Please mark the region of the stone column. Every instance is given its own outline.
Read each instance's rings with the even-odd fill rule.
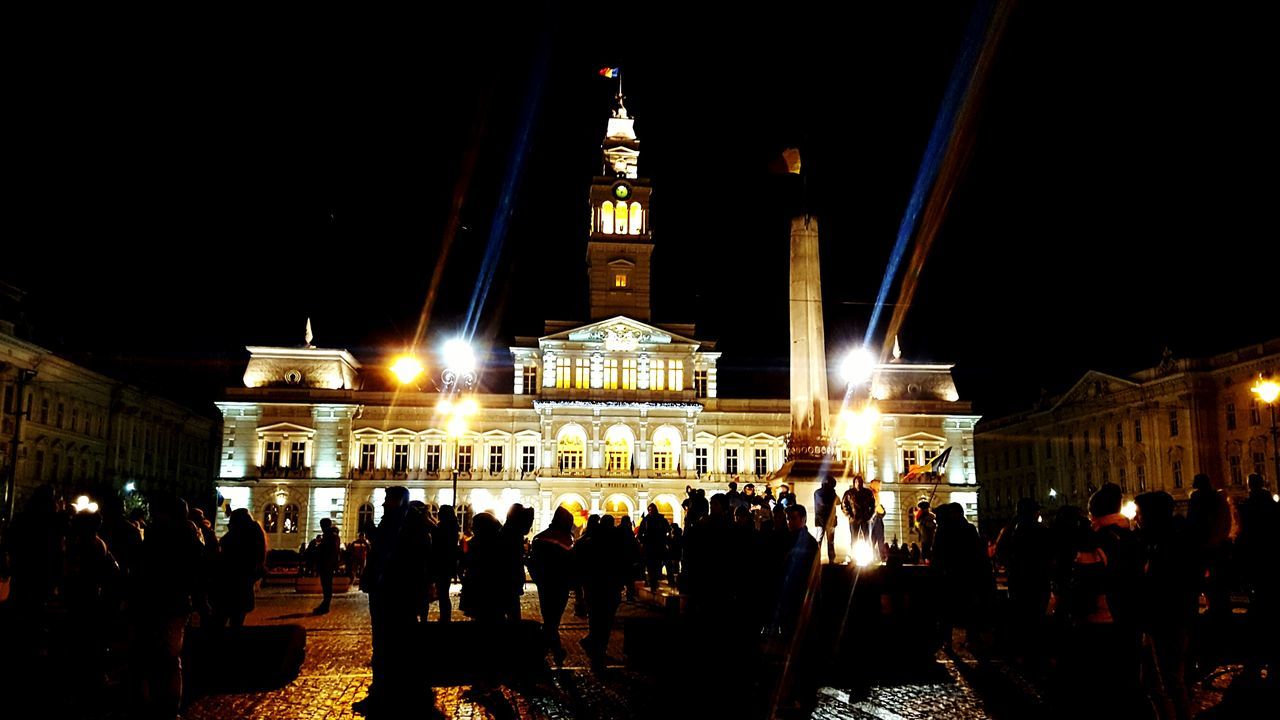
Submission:
[[[792,219],[790,242],[790,376],[792,435],[795,440],[811,445],[825,435],[829,409],[819,256],[818,221],[810,215]]]

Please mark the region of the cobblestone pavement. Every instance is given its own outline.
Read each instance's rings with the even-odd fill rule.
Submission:
[[[271,588],[261,594],[248,624],[298,623],[307,629],[306,657],[298,678],[283,688],[269,691],[201,697],[183,715],[190,720],[238,718],[315,720],[353,717],[351,704],[365,695],[372,677],[368,663],[371,651],[366,597],[357,591],[335,597],[331,614],[313,617],[310,612],[319,598]],[[587,669],[588,662],[577,641],[586,636],[586,620],[573,615],[571,602],[561,626],[568,657],[564,669],[533,685],[485,687],[459,686],[432,689],[435,709],[446,717],[503,720],[511,719],[626,718],[655,714],[671,716],[680,696],[669,687],[658,687],[656,680],[617,664],[598,674]],[[1050,716],[1032,688],[1005,667],[979,661],[963,652],[951,658],[939,654],[937,663],[912,679],[858,690],[834,687],[822,687],[810,717],[816,720],[912,720],[943,717],[949,720],[994,717]],[[1229,669],[1212,687],[1199,688],[1194,699],[1198,710],[1216,704],[1230,675]],[[521,604],[525,618],[539,618],[536,595],[531,584]],[[618,617],[652,615],[646,606],[624,603]],[[609,656],[623,658],[620,623],[611,638]],[[427,717],[426,705],[418,716]]]

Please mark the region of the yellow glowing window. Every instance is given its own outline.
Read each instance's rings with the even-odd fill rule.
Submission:
[[[585,457],[584,446],[584,436],[573,432],[566,432],[560,439],[557,444],[558,466],[563,471],[571,471],[583,469]]]
[[[573,386],[576,388],[589,388],[590,384],[590,368],[588,358],[574,358],[574,382]]]
[[[628,234],[628,216],[627,203],[623,202],[618,202],[614,216],[614,232],[617,234]]]
[[[665,388],[665,362],[659,358],[651,362],[651,370],[650,374],[651,380],[651,389],[660,391]]]
[[[630,390],[636,389],[637,385],[637,375],[638,371],[636,359],[624,359],[622,362],[622,388]]]
[[[605,201],[601,207],[601,232],[605,234],[612,234],[614,226],[614,207],[612,201]]]
[[[606,389],[617,389],[618,385],[618,360],[613,358],[603,360],[603,387]]]
[[[616,288],[623,288],[627,287],[628,281],[627,275],[624,273],[616,273],[614,279]]]
[[[630,234],[640,234],[643,225],[642,216],[642,208],[639,202],[634,202],[629,205],[630,227]]]
[[[556,388],[569,388],[571,380],[570,371],[570,359],[566,357],[556,357]]]
[[[682,360],[670,360],[668,368],[668,389],[672,391],[681,391],[683,388],[683,364]]]

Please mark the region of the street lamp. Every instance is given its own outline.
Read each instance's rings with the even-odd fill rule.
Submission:
[[[875,365],[875,359],[871,352],[864,347],[858,347],[849,352],[842,363],[841,368],[842,377],[849,386],[857,386],[865,384],[871,380]]]
[[[400,383],[404,385],[412,384],[424,371],[425,369],[421,362],[415,357],[411,355],[403,355],[396,358],[390,369]]]
[[[1273,442],[1273,458],[1275,465],[1275,475],[1272,481],[1280,481],[1280,428],[1277,424],[1276,399],[1280,394],[1280,385],[1273,380],[1263,381],[1260,376],[1258,381],[1251,389],[1261,400],[1270,406],[1271,418],[1271,431]]]

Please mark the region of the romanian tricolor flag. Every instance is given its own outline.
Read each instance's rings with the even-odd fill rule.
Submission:
[[[620,78],[621,69],[616,67],[604,67],[599,70],[599,75],[608,78]]]

